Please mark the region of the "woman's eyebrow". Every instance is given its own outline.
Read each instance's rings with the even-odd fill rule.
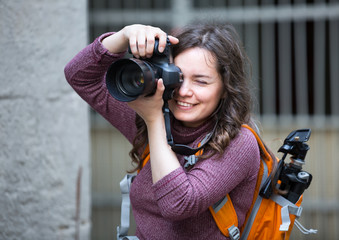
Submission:
[[[213,78],[209,75],[203,74],[193,74],[193,77],[196,78]]]

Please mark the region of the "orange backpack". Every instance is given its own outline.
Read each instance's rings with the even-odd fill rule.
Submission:
[[[229,194],[212,206],[208,207],[220,231],[227,237],[233,240],[257,239],[264,240],[276,240],[289,239],[294,223],[305,234],[315,233],[318,231],[313,229],[307,230],[295,219],[301,215],[302,208],[300,207],[302,200],[302,194],[296,203],[293,203],[280,194],[273,193],[268,197],[262,197],[260,192],[267,183],[273,173],[274,161],[260,138],[254,130],[247,125],[242,125],[253,133],[259,145],[261,159],[259,172],[252,202],[250,209],[247,214],[243,225],[239,230],[238,225],[238,219],[231,199]],[[149,161],[150,157],[148,145],[143,154],[143,161],[142,168]],[[202,149],[194,155],[198,156],[202,154]],[[124,239],[134,239],[134,237],[127,237]]]
[[[295,204],[280,195],[274,193],[268,198],[263,197],[259,194],[264,185],[273,173],[274,161],[260,138],[254,130],[247,125],[242,125],[251,131],[256,138],[259,146],[261,159],[260,163],[260,167],[254,194],[251,206],[248,212],[244,223],[240,230],[238,228],[238,219],[231,200],[228,194],[223,202],[210,207],[209,209],[218,227],[223,234],[224,235],[232,239],[265,239],[274,240],[289,239],[296,218],[301,215],[302,208],[300,207],[302,200],[302,195]],[[298,223],[298,227],[303,228],[301,231],[306,234],[316,233],[316,230],[308,230],[304,228]]]

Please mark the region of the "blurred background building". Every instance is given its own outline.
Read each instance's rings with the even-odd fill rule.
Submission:
[[[309,144],[311,148],[307,155],[305,169],[314,175],[313,182],[305,194],[304,209],[301,221],[305,226],[319,229],[318,235],[305,237],[294,228],[292,239],[339,239],[339,177],[338,173],[339,167],[339,26],[339,0],[333,0],[196,0],[89,0],[89,35],[90,42],[104,32],[117,31],[126,25],[136,23],[155,25],[167,31],[195,21],[210,20],[233,23],[240,35],[253,64],[253,84],[257,102],[255,109],[256,117],[261,121],[263,137],[274,152],[278,150],[286,136],[293,130],[300,128],[312,128],[312,135]],[[130,146],[122,136],[92,111],[91,118],[92,156],[92,239],[112,239],[120,216],[120,203],[119,182],[126,170],[131,169],[128,153]]]

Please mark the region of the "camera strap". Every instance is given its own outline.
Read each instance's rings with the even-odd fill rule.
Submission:
[[[170,120],[170,112],[168,106],[168,102],[164,101],[163,111],[165,122],[166,133],[167,139],[168,144],[169,144],[174,152],[178,154],[188,156],[193,155],[203,148],[208,143],[216,129],[218,122],[218,120],[216,123],[213,129],[210,133],[208,133],[199,147],[195,148],[193,148],[189,146],[181,144],[176,144],[174,143],[171,131]]]
[[[168,102],[166,101],[164,101],[163,111],[165,122],[166,133],[167,139],[168,144],[173,148],[174,143],[173,138],[171,133],[170,118],[170,111],[168,106]]]

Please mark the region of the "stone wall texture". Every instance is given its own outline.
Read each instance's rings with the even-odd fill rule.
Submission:
[[[64,78],[63,68],[76,53],[87,44],[87,0],[60,0],[56,1],[46,0],[0,0],[0,192],[0,239],[10,240],[15,239],[49,240],[58,239],[90,239],[90,168],[88,107],[72,90]]]

